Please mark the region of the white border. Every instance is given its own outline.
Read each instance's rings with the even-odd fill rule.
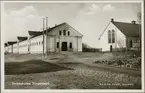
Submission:
[[[131,93],[136,92],[144,92],[144,86],[145,88],[144,83],[144,5],[143,0],[139,0],[135,1],[135,0],[130,1],[132,0],[126,1],[128,0],[124,1],[123,0],[121,1],[1,1],[1,20],[2,18],[1,23],[1,91],[5,93],[6,92],[12,92],[17,93],[22,92],[26,93],[27,92],[34,92],[36,93],[41,92],[39,93],[44,92],[133,92]],[[4,32],[3,34],[4,30],[3,21],[4,21],[2,15],[3,17],[4,7],[4,3],[141,3],[141,8],[142,20],[142,24],[141,28],[142,32],[142,52],[143,50],[142,55],[142,89],[140,90],[131,90],[123,89],[125,90],[121,89],[90,89],[92,90],[86,89],[85,90],[81,89],[65,90],[55,89],[57,90],[39,89],[41,90],[31,89],[4,89]]]

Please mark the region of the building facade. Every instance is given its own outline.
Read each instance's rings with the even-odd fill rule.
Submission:
[[[41,32],[35,31],[29,31],[29,35],[28,38],[24,37],[19,37],[17,42],[14,46],[14,44],[5,44],[5,51],[9,52],[10,53],[10,51],[15,50],[15,52],[11,52],[12,53],[36,53],[57,52],[64,51],[81,52],[82,50],[82,39],[83,35],[77,31],[75,29],[65,22],[65,23],[60,24],[50,28]],[[8,50],[8,47],[10,47],[12,48]]]
[[[139,33],[141,32],[141,28],[139,24],[135,24],[137,23],[134,21],[130,22],[132,23],[127,23],[114,21],[114,19],[111,19],[111,20],[108,25],[103,32],[99,38],[99,39],[101,43],[102,52],[103,51],[116,51],[131,50],[139,50],[140,48],[140,35]]]

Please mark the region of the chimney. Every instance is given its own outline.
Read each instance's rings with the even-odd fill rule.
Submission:
[[[134,21],[131,21],[132,24],[136,24],[136,21],[132,20]]]
[[[114,22],[114,20],[115,19],[111,18],[111,22]]]

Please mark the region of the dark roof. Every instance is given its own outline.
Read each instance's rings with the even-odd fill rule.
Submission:
[[[43,33],[46,34],[46,31],[49,32],[58,27],[65,24],[65,22],[58,25],[53,26],[55,27],[48,28],[48,29],[41,32],[39,31],[40,32],[36,31],[29,31],[29,35],[31,35],[30,39],[31,38],[33,38],[40,35],[43,35]]]
[[[40,32],[36,31],[28,31],[29,35],[33,36],[37,35],[41,35],[43,33],[39,31]]]
[[[5,43],[5,46],[8,46],[8,43]]]
[[[62,23],[58,25],[55,25],[55,26],[48,29],[44,31],[44,34],[46,34],[46,31],[49,32],[58,27],[65,24],[66,22]]]
[[[128,37],[138,37],[139,35],[139,30],[141,30],[141,25],[134,23],[127,23],[121,22],[111,21],[122,33]]]
[[[8,45],[11,45],[17,43],[17,41],[10,41],[9,40]]]
[[[18,36],[17,38],[19,41],[23,41],[28,39],[28,37],[22,37]]]

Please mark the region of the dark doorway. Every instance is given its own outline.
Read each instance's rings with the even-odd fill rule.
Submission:
[[[112,52],[112,45],[110,45],[110,52]]]
[[[67,42],[62,42],[62,48],[61,46],[62,50],[61,48],[62,51],[67,51]]]
[[[130,40],[130,48],[132,48],[132,40]]]

